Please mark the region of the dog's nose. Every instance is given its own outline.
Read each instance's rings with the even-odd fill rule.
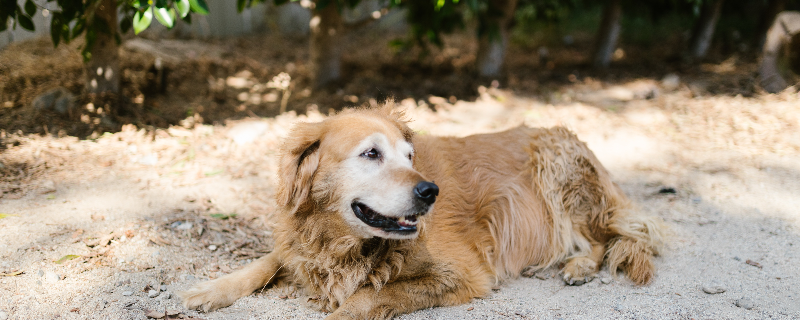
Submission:
[[[414,189],[414,195],[420,200],[429,205],[435,202],[437,196],[439,192],[439,189],[437,185],[430,182],[424,181],[417,184]]]

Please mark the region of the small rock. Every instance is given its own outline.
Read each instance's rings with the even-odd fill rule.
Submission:
[[[702,198],[700,197],[695,197],[691,199],[694,204],[698,204],[702,202]]]
[[[702,291],[708,294],[714,294],[723,293],[727,290],[726,289],[725,287],[715,282],[710,283],[712,284],[705,285],[702,287]]]
[[[66,88],[60,87],[48,91],[34,98],[32,103],[35,108],[41,110],[52,110],[64,115],[70,113],[75,108],[74,97]]]
[[[216,245],[209,245],[208,248],[209,250],[214,251],[218,248],[217,247]]]
[[[737,256],[733,257],[733,259],[737,261],[742,261],[740,260],[742,259]]]
[[[38,270],[37,274],[39,275],[37,276],[43,277],[45,273],[44,272],[44,271],[40,269],[41,270]]]
[[[171,299],[172,295],[170,294],[172,293],[166,292],[161,296],[165,299]]]
[[[121,295],[125,296],[129,296],[133,295],[133,291],[125,291],[121,293],[123,294]]]
[[[663,79],[661,81],[662,85],[665,89],[669,91],[677,89],[680,84],[680,77],[676,74],[671,73],[666,75],[665,75]]]
[[[612,279],[608,277],[604,277],[600,279],[600,280],[602,284],[609,284],[612,280]]]
[[[673,187],[661,187],[658,192],[660,194],[677,194],[677,190]]]
[[[159,291],[155,290],[149,290],[148,295],[149,298],[153,298],[157,297],[160,293]]]
[[[165,285],[161,285],[160,287],[160,291],[165,291],[167,290],[167,286]]]
[[[192,275],[187,275],[186,278],[186,280],[195,280],[196,278]]]
[[[39,192],[40,194],[44,194],[51,193],[56,191],[56,188],[54,182],[51,180],[47,180],[42,184],[41,189]]]
[[[0,310],[0,320],[7,320],[8,318],[8,314],[4,311]]]
[[[44,276],[46,281],[50,283],[54,283],[62,279],[61,278],[59,275],[52,271],[47,271]]]
[[[755,305],[753,301],[751,299],[743,297],[737,300],[736,299],[735,305],[741,308],[743,308],[748,310],[752,309]]]
[[[174,229],[179,230],[190,230],[193,226],[193,224],[189,222],[176,222],[171,225]]]

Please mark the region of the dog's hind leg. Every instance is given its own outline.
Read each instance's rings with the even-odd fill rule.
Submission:
[[[605,256],[612,275],[619,266],[637,284],[647,284],[655,273],[651,260],[663,241],[664,228],[661,220],[633,210],[630,202],[619,187],[612,182],[609,174],[586,145],[566,129],[556,128],[536,131],[531,146],[531,159],[534,171],[534,182],[544,201],[551,219],[553,233],[551,238],[552,256],[551,263],[568,260],[562,272],[567,283],[578,284],[585,281],[599,269]]]
[[[592,244],[591,252],[586,256],[580,256],[569,259],[561,272],[564,281],[570,285],[582,285],[590,281],[595,278],[602,264],[605,253],[605,248],[603,244],[594,242]]]
[[[178,293],[183,301],[184,306],[190,309],[200,309],[205,312],[228,306],[232,304],[238,299],[248,295],[258,289],[263,287],[278,278],[281,267],[280,260],[277,252],[273,251],[265,256],[234,272],[214,280],[201,283],[186,291]]]

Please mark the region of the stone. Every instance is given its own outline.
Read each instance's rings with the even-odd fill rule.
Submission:
[[[60,114],[65,115],[71,112],[75,107],[74,98],[73,94],[63,87],[59,87],[50,90],[34,98],[32,103],[34,107],[39,110],[52,110],[57,112]]]
[[[705,285],[702,287],[702,291],[708,294],[714,294],[723,293],[727,290],[726,289],[725,287],[715,282],[710,283],[712,284]]]
[[[604,277],[600,279],[601,283],[604,284],[608,284],[613,280],[609,277]]]
[[[160,291],[165,291],[167,290],[167,286],[165,285],[161,285],[160,287]]]
[[[669,91],[670,91],[674,90],[678,88],[680,84],[680,78],[677,74],[671,73],[666,75],[665,75],[663,79],[661,81],[663,88]]]
[[[751,299],[743,297],[737,300],[736,299],[735,305],[741,308],[743,308],[749,310],[753,308],[754,308],[755,304],[754,303]]]
[[[149,290],[148,295],[149,298],[153,298],[157,297],[160,293],[158,290]]]
[[[62,279],[61,278],[59,275],[52,271],[46,271],[44,277],[47,283],[54,283]]]
[[[125,291],[121,293],[123,294],[121,295],[125,296],[129,296],[133,295],[133,291]]]
[[[39,192],[40,194],[44,194],[51,193],[56,191],[55,183],[51,180],[47,180],[42,184],[41,189]]]
[[[0,320],[7,320],[8,318],[8,314],[4,311],[0,310]]]

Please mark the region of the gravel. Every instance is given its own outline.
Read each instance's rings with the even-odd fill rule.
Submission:
[[[4,311],[0,311],[0,320],[7,320],[8,318],[8,314]]]
[[[148,295],[149,298],[154,298],[158,296],[160,292],[157,290],[149,290]]]
[[[133,295],[133,291],[125,291],[121,293],[123,294],[121,295],[125,296],[129,296]]]

